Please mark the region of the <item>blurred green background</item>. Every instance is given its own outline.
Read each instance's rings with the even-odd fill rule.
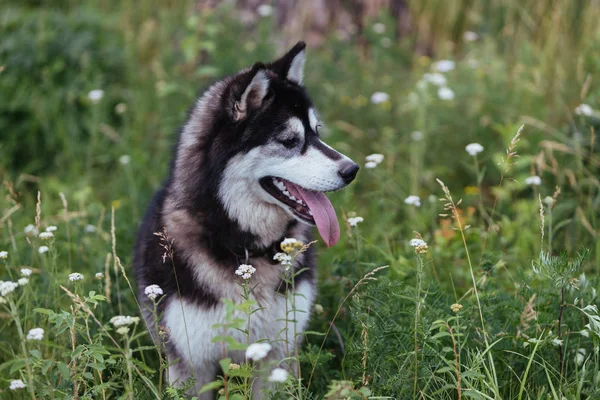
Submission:
[[[338,323],[341,337],[328,339],[326,349],[332,358],[322,366],[315,384],[322,395],[331,379],[363,380],[360,322],[380,313],[380,320],[367,323],[370,334],[383,338],[373,345],[371,380],[382,396],[412,393],[412,382],[397,372],[405,366],[388,354],[387,342],[407,335],[415,304],[401,295],[415,284],[414,257],[408,242],[417,230],[430,245],[432,261],[426,265],[429,323],[448,311],[449,304],[472,289],[463,243],[438,200],[443,194],[435,178],[442,180],[461,204],[463,223],[472,227],[466,232],[493,335],[514,335],[521,311],[533,292],[549,298],[540,304],[538,327],[553,329],[557,299],[552,287],[540,288],[532,284],[531,263],[542,249],[571,256],[585,246],[592,252],[584,268],[589,277],[598,274],[600,259],[600,159],[597,132],[600,122],[600,2],[587,0],[459,0],[211,1],[29,1],[0,4],[0,180],[4,183],[0,227],[0,247],[10,249],[15,265],[44,266],[22,229],[35,220],[37,195],[40,191],[43,224],[64,224],[62,192],[68,203],[69,240],[59,231],[61,273],[104,271],[106,252],[110,253],[110,212],[115,208],[117,252],[128,269],[138,223],[152,195],[165,177],[177,133],[195,99],[215,80],[257,62],[272,60],[301,39],[308,43],[305,83],[325,124],[325,141],[362,164],[369,153],[382,153],[386,159],[374,169],[362,168],[355,184],[331,197],[342,222],[353,212],[365,218],[358,228],[344,227],[342,243],[330,250],[320,246],[320,298],[326,312],[313,318],[313,330],[325,331],[339,304],[359,278],[377,265],[391,265],[375,290],[352,309],[344,306]],[[546,236],[540,237],[540,200],[555,195],[555,201],[546,211]],[[515,157],[506,165],[507,149],[520,126],[524,125]],[[137,307],[128,292],[116,293],[119,306],[134,313]],[[502,372],[507,397],[514,395],[515,374],[508,368]],[[471,142],[481,143],[485,150],[474,159],[464,149]],[[420,195],[421,207],[404,204],[408,195]],[[509,365],[522,372],[521,360],[504,354]],[[411,350],[391,344],[399,361]],[[533,174],[542,178],[540,187],[524,183]],[[530,392],[539,394],[546,383],[541,377]],[[309,341],[307,359],[321,340]],[[594,382],[587,394],[592,397],[598,393]],[[3,337],[2,346],[10,348],[10,340]]]

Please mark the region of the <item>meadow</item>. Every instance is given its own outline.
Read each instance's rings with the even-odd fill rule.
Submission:
[[[394,19],[384,11],[366,18],[363,31],[327,32],[319,46],[308,47],[305,83],[324,122],[324,140],[362,165],[357,180],[345,190],[330,194],[342,227],[341,241],[329,250],[319,241],[318,294],[305,342],[294,357],[300,364],[300,378],[275,376],[270,397],[292,399],[589,399],[600,398],[600,315],[597,308],[600,259],[600,146],[596,131],[600,125],[600,5],[593,1],[507,0],[460,2],[407,1],[413,12],[413,33],[397,38]],[[227,4],[212,8],[197,7],[191,1],[26,2],[0,5],[0,354],[0,399],[183,399],[186,395],[163,380],[166,362],[150,336],[141,316],[131,269],[132,250],[139,222],[150,199],[165,177],[178,130],[195,98],[214,80],[257,62],[276,58],[285,46],[303,38],[286,36],[277,29],[272,9],[263,7],[242,23],[238,12]],[[223,399],[245,398],[254,373],[269,374],[275,366],[259,364],[231,365],[224,359],[222,377],[212,385]],[[236,308],[251,317],[252,299]],[[240,323],[233,318],[226,323],[232,329]]]

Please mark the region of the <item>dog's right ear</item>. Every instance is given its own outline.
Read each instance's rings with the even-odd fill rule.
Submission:
[[[261,63],[257,63],[252,68],[248,74],[251,78],[250,82],[245,88],[239,99],[237,99],[234,105],[234,119],[237,121],[244,119],[250,111],[258,109],[262,104],[268,92],[270,82],[266,72],[265,66]]]

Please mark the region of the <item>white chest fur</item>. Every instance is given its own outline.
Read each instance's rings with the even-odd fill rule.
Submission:
[[[253,296],[259,303],[260,310],[250,316],[250,333],[248,339],[244,333],[233,329],[228,330],[225,334],[235,338],[240,343],[251,343],[265,339],[271,342],[273,349],[271,356],[277,358],[282,358],[293,352],[299,336],[306,328],[314,296],[314,292],[311,282],[303,281],[296,287],[293,300],[291,296],[280,294],[273,291],[263,291],[257,296]],[[222,344],[211,342],[215,336],[224,334],[223,330],[212,328],[216,324],[222,324],[226,318],[225,306],[221,303],[214,307],[210,308],[203,307],[184,299],[172,298],[167,304],[164,314],[164,323],[170,332],[169,339],[170,343],[178,349],[178,353],[184,358],[187,364],[192,364],[196,369],[207,363],[211,363],[223,357]],[[233,357],[234,361],[240,362],[241,354],[228,352],[228,356]],[[242,300],[240,294],[236,292],[234,300],[238,305]],[[246,318],[243,313],[236,313],[235,317]]]

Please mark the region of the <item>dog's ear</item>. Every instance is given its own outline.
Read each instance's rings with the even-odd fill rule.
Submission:
[[[300,41],[282,57],[268,65],[268,68],[278,74],[278,76],[282,79],[291,81],[301,85],[303,84],[304,71],[304,67],[306,56],[305,51],[306,45],[304,42]]]
[[[250,83],[245,88],[239,99],[235,102],[234,109],[234,118],[236,121],[245,118],[250,111],[258,109],[262,104],[268,92],[270,82],[267,73],[265,65],[261,63],[257,63],[252,68],[248,74],[251,78]]]

